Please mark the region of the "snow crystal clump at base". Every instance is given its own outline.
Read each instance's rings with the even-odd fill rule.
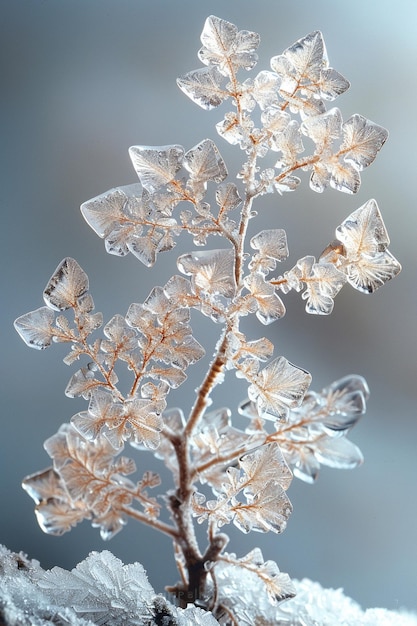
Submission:
[[[56,567],[47,571],[43,570],[37,561],[28,559],[24,554],[12,553],[0,544],[0,624],[7,626],[44,626],[48,624],[59,626],[161,626],[214,626],[230,624],[230,616],[224,615],[218,622],[211,613],[191,605],[185,609],[177,608],[162,596],[155,593],[148,580],[144,568],[138,563],[125,565],[109,551],[93,552],[71,571]],[[278,605],[263,606],[263,614],[259,616],[259,607],[252,603],[245,603],[241,624],[254,624],[265,626],[332,626],[336,623],[342,626],[417,626],[417,615],[375,608],[362,611],[359,605],[344,595],[342,590],[324,589],[317,583],[305,579],[293,582],[297,593],[296,597]],[[245,594],[245,584],[242,579],[238,603]]]

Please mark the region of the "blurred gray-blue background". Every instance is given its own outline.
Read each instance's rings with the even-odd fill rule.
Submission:
[[[286,298],[287,316],[267,329],[252,323],[252,337],[266,335],[275,342],[276,352],[313,373],[313,388],[317,389],[351,372],[364,375],[372,389],[368,413],[350,435],[363,451],[366,464],[352,472],[323,469],[316,485],[310,486],[294,481],[289,493],[295,509],[284,535],[242,535],[234,528],[230,549],[242,555],[258,544],[267,559],[273,559],[293,577],[311,577],[326,586],[341,587],[364,606],[417,609],[417,425],[415,405],[417,389],[416,202],[417,5],[413,0],[333,2],[329,0],[282,2],[278,0],[165,1],[157,0],[5,0],[1,7],[1,249],[1,418],[0,541],[13,550],[23,550],[49,568],[56,564],[70,569],[91,550],[108,548],[126,562],[141,560],[157,590],[178,580],[169,540],[132,521],[109,545],[86,522],[62,538],[48,537],[37,527],[31,499],[20,489],[21,478],[50,464],[41,443],[76,412],[85,408],[85,402],[66,398],[63,391],[72,372],[61,362],[66,350],[56,345],[41,354],[26,347],[11,327],[15,317],[42,305],[42,289],[63,256],[73,256],[87,272],[96,306],[108,318],[145,298],[154,284],[163,284],[173,272],[176,254],[163,255],[152,272],[133,259],[107,256],[102,242],[83,221],[78,205],[112,187],[136,181],[127,152],[129,145],[182,143],[188,149],[207,136],[214,139],[234,172],[242,154],[221,141],[213,128],[225,109],[205,113],[176,89],[175,77],[200,66],[196,54],[205,17],[212,13],[261,34],[259,69],[268,69],[270,57],[316,28],[323,31],[331,64],[351,81],[351,89],[336,102],[345,118],[357,112],[388,128],[391,136],[374,164],[363,173],[361,190],[353,197],[330,190],[319,196],[304,186],[292,194],[260,199],[259,218],[252,228],[281,227],[287,230],[291,258],[285,268],[305,254],[318,254],[333,239],[335,226],[372,196],[377,199],[391,238],[391,251],[404,265],[402,274],[371,297],[346,287],[337,298],[333,315],[327,318],[307,316],[300,296]],[[245,385],[231,377],[213,398],[215,406],[235,407],[245,394]],[[198,378],[193,372],[189,386],[171,397],[171,404],[189,407]],[[194,318],[194,327],[214,342],[214,329]],[[152,457],[136,458],[141,468],[146,470]],[[190,239],[180,244],[180,251],[194,247]]]

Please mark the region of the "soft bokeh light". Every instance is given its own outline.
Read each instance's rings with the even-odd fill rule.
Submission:
[[[390,138],[373,165],[363,173],[361,190],[353,197],[330,190],[318,196],[304,184],[300,190],[282,197],[262,197],[254,232],[269,227],[286,228],[292,262],[308,253],[318,255],[334,236],[334,229],[346,216],[370,198],[376,197],[391,237],[391,250],[404,266],[402,274],[371,297],[345,288],[336,300],[334,313],[328,318],[307,316],[300,297],[287,297],[287,317],[266,329],[251,322],[253,337],[265,334],[276,344],[276,352],[312,372],[316,390],[349,373],[363,374],[372,390],[368,413],[350,437],[364,451],[365,465],[352,473],[324,469],[313,487],[294,481],[289,492],[295,510],[283,536],[233,533],[231,549],[241,555],[257,545],[294,578],[311,577],[325,586],[341,587],[364,606],[417,609],[417,446],[416,241],[415,166],[417,79],[417,5],[411,0],[337,3],[326,0],[283,2],[276,0],[165,1],[161,0],[14,0],[2,7],[1,39],[2,113],[2,274],[2,366],[1,502],[0,541],[11,549],[25,551],[47,568],[56,564],[70,569],[91,550],[109,548],[125,562],[141,560],[157,590],[178,579],[168,540],[133,522],[107,546],[86,523],[60,539],[44,535],[36,524],[32,502],[20,487],[22,477],[49,465],[41,443],[86,404],[63,396],[71,372],[60,360],[66,352],[60,345],[40,354],[27,348],[11,327],[15,317],[42,305],[42,289],[62,257],[74,256],[88,274],[96,306],[106,317],[125,312],[131,301],[143,301],[154,284],[162,285],[173,272],[177,251],[162,257],[152,272],[133,259],[106,256],[103,244],[82,220],[79,204],[113,187],[136,181],[128,155],[129,145],[179,143],[189,148],[207,136],[214,139],[233,172],[239,167],[240,151],[224,144],[214,130],[220,111],[204,112],[185,97],[174,84],[177,76],[200,65],[196,55],[204,19],[211,13],[261,34],[259,69],[268,69],[269,60],[300,37],[318,28],[324,33],[331,64],[351,81],[351,89],[337,103],[346,118],[357,112],[390,129]],[[243,383],[230,378],[212,400],[234,409],[246,392]],[[199,377],[194,371],[184,392],[172,396],[173,405],[189,406]],[[194,325],[208,341],[216,341],[215,328],[196,319]],[[188,239],[178,246],[182,252],[194,246]]]

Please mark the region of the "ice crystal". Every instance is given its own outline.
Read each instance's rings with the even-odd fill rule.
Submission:
[[[214,626],[219,623],[210,613],[194,606],[185,609],[177,608],[162,596],[156,594],[149,582],[143,566],[138,563],[125,565],[110,552],[93,552],[72,571],[57,567],[45,572],[36,561],[29,561],[25,555],[11,553],[0,545],[0,621],[7,626],[45,626],[50,623],[59,626],[124,626],[128,624],[134,626],[159,626],[164,623],[173,626]]]
[[[92,553],[71,572],[57,567],[44,571],[36,561],[29,561],[23,553],[15,554],[0,546],[0,617],[5,626],[46,626],[51,623],[60,626],[113,626],[129,624],[140,626],[159,626],[163,624],[174,626],[212,626],[229,624],[232,612],[242,625],[261,624],[265,626],[325,626],[336,623],[347,626],[416,626],[417,617],[409,613],[375,608],[364,611],[339,589],[324,589],[318,584],[307,579],[290,581],[287,575],[281,573],[273,562],[264,560],[260,549],[255,549],[238,561],[234,554],[226,554],[210,571],[210,591],[216,585],[218,589],[218,620],[210,612],[191,604],[182,610],[161,595],[157,595],[149,583],[143,567],[139,564],[125,565],[108,551]],[[288,600],[283,603],[279,602],[283,598]]]
[[[355,211],[336,229],[336,237],[343,245],[343,252],[340,266],[346,274],[348,282],[358,290],[367,293],[371,293],[399,273],[401,267],[399,263],[387,249],[390,241],[377,204],[375,200],[369,200],[366,204]]]
[[[345,596],[342,589],[323,589],[319,583],[304,579],[300,581],[294,581],[296,593],[295,598],[286,603],[281,604],[277,609],[275,621],[266,621],[265,624],[281,626],[325,626],[335,624],[342,626],[414,626],[417,622],[417,616],[405,611],[390,611],[380,608],[373,608],[363,611],[357,603],[349,597]]]
[[[72,308],[76,308],[79,304],[79,299],[87,293],[89,287],[88,278],[85,273],[75,260],[66,257],[58,266],[44,290],[44,300],[49,307],[55,310],[60,311]]]
[[[125,314],[117,313],[107,322],[95,311],[87,274],[72,257],[63,259],[45,286],[43,306],[16,319],[15,327],[28,346],[43,350],[55,342],[68,343],[67,365],[78,364],[65,390],[69,397],[81,396],[89,403],[44,443],[53,465],[24,479],[23,486],[36,503],[37,518],[44,532],[60,535],[86,518],[109,540],[132,517],[171,537],[181,581],[169,589],[183,608],[177,608],[154,594],[140,565],[123,566],[111,553],[93,554],[70,573],[56,567],[46,574],[35,568],[29,579],[37,588],[39,606],[72,606],[66,613],[56,608],[57,623],[90,624],[294,624],[331,624],[345,602],[345,624],[368,623],[357,607],[338,592],[312,591],[308,583],[294,583],[257,549],[242,557],[224,551],[228,540],[221,528],[232,523],[243,532],[283,532],[293,509],[287,494],[293,475],[309,483],[316,481],[320,465],[341,469],[354,468],[362,462],[362,452],[346,437],[365,410],[369,392],[363,377],[347,375],[317,392],[310,389],[311,374],[282,355],[274,357],[274,347],[268,338],[247,338],[241,327],[242,318],[253,314],[266,326],[286,315],[285,296],[292,290],[300,292],[308,314],[330,315],[338,292],[347,284],[364,293],[371,293],[399,273],[401,266],[388,249],[389,238],[376,201],[368,199],[336,228],[336,237],[317,258],[308,251],[292,265],[284,267],[290,252],[286,232],[273,224],[249,238],[249,222],[256,217],[254,202],[263,194],[295,191],[306,171],[310,188],[319,193],[329,188],[351,194],[359,191],[361,172],[373,162],[387,138],[387,130],[357,113],[344,120],[338,107],[325,107],[348,89],[350,83],[330,65],[322,34],[314,31],[271,59],[270,68],[242,80],[241,73],[256,66],[259,35],[211,15],[204,24],[198,56],[204,66],[178,78],[179,88],[204,110],[229,105],[216,127],[219,136],[244,151],[237,182],[229,179],[227,166],[216,143],[208,137],[188,149],[179,144],[130,147],[129,154],[139,181],[112,189],[82,204],[82,215],[113,256],[132,254],[147,267],[155,265],[159,254],[174,248],[178,236],[186,232],[200,249],[181,253],[176,262],[181,275],[174,275],[162,286],[155,286],[142,302],[132,302]],[[195,310],[220,326],[220,335],[189,412],[169,406],[170,397],[187,378],[187,369],[202,360],[206,352],[190,326]],[[246,384],[248,398],[237,407],[248,423],[227,407],[209,409],[214,390],[231,370]],[[148,495],[162,483],[159,475],[147,470],[140,480],[134,479],[135,461],[122,454],[128,444],[138,452],[154,454],[171,471],[175,488]],[[193,522],[207,523],[207,547],[199,548]],[[7,583],[3,602],[16,606]],[[131,383],[118,384],[124,368]],[[222,241],[216,246],[207,246],[213,235]],[[273,156],[262,170],[260,159]],[[168,523],[159,512],[166,506]],[[291,601],[298,588],[301,599]]]
[[[196,252],[180,256],[177,261],[179,269],[185,274],[192,277],[192,283],[194,290],[198,293],[202,292],[213,296],[220,295],[231,298],[234,294],[236,290],[234,278],[234,257],[231,250],[213,250],[209,251]]]
[[[39,349],[43,349],[48,347],[51,343],[54,337],[53,324],[55,320],[55,315],[47,306],[41,307],[18,318],[15,323],[15,327],[18,332],[27,345]]]
[[[254,52],[259,45],[260,39],[259,34],[248,31],[238,31],[237,27],[229,22],[214,16],[209,16],[206,21],[201,36],[201,40],[203,47],[199,50],[198,55],[201,61],[206,65],[218,66],[220,71],[226,76],[234,76],[235,72],[240,68],[248,70],[253,68],[257,61],[257,56]]]
[[[292,510],[290,502],[285,493],[290,484],[292,476],[278,446],[272,443],[257,448],[253,451],[242,456],[238,462],[240,468],[228,467],[224,481],[220,489],[220,494],[217,501],[211,500],[206,502],[202,494],[194,493],[193,508],[194,515],[199,518],[199,522],[208,519],[220,527],[227,523],[233,522],[242,532],[247,533],[252,530],[263,532],[273,531],[279,533],[285,529],[286,522]],[[238,496],[243,496],[245,501],[238,500]]]
[[[256,402],[258,410],[262,416],[272,419],[279,418],[285,418],[290,408],[298,405],[301,401],[311,382],[311,377],[309,373],[297,367],[290,363],[283,357],[279,357],[270,363],[258,373],[249,387],[248,392],[250,399]]]

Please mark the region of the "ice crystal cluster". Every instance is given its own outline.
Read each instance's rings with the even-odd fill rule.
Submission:
[[[45,572],[36,561],[29,561],[25,555],[12,553],[0,545],[0,623],[12,626],[46,626],[51,623],[60,626],[164,626],[215,626],[219,623],[210,612],[191,604],[183,609],[175,606],[163,596],[155,593],[148,581],[143,567],[138,563],[125,565],[108,551],[93,552],[70,572],[58,567]],[[256,595],[259,590],[259,580],[253,588],[248,584],[257,580],[253,574],[249,580],[241,573],[233,582],[224,579],[230,585],[239,585],[240,589],[236,595],[235,622],[244,626],[255,624],[259,626],[365,626],[416,626],[417,618],[408,613],[388,611],[384,609],[369,609],[363,612],[357,604],[343,594],[342,590],[324,589],[318,584],[307,580],[293,582],[298,595],[290,602],[266,608]],[[226,585],[225,593],[237,592]]]
[[[400,271],[400,265],[388,248],[390,241],[376,200],[368,199],[335,227],[335,238],[320,255],[307,254],[290,265],[287,235],[271,214],[271,226],[248,239],[248,224],[262,208],[262,195],[295,191],[304,176],[315,193],[330,189],[352,194],[359,190],[361,172],[372,163],[387,137],[387,130],[357,113],[345,119],[332,102],[350,87],[348,81],[330,66],[321,32],[312,32],[270,60],[270,67],[245,80],[244,73],[256,67],[259,36],[211,15],[205,22],[198,56],[204,66],[178,78],[179,88],[202,109],[230,106],[215,127],[220,138],[242,150],[242,164],[237,180],[231,180],[217,144],[209,137],[189,149],[179,145],[130,147],[129,153],[139,182],[110,190],[80,206],[85,220],[104,242],[107,252],[121,257],[131,253],[146,267],[153,266],[159,254],[174,248],[177,237],[188,232],[197,248],[177,258],[178,272],[164,285],[154,287],[146,298],[104,323],[100,313],[95,312],[87,275],[73,258],[62,259],[42,293],[45,305],[16,319],[15,327],[28,346],[42,350],[57,341],[69,344],[65,364],[78,366],[67,385],[66,396],[84,398],[89,404],[44,443],[53,465],[24,479],[23,487],[35,501],[37,518],[43,531],[59,536],[86,518],[109,540],[131,517],[171,537],[181,581],[168,588],[183,609],[190,601],[196,605],[157,623],[182,624],[324,624],[308,606],[331,612],[341,601],[337,591],[325,597],[305,583],[295,583],[257,548],[242,557],[228,551],[224,526],[233,524],[244,533],[252,531],[282,533],[293,510],[287,492],[293,476],[310,483],[316,479],[321,465],[337,468],[354,468],[362,462],[361,451],[346,437],[364,411],[369,392],[364,378],[349,374],[318,391],[310,390],[311,374],[275,352],[271,340],[244,336],[241,319],[253,314],[266,326],[285,316],[285,294],[299,291],[309,314],[330,315],[336,295],[346,285],[371,294]],[[48,599],[53,589],[62,604],[82,613],[81,623],[107,623],[97,589],[109,589],[108,603],[129,615],[129,623],[149,623],[155,596],[138,565],[122,567],[109,553],[90,557],[70,574],[56,568],[38,579],[41,592]],[[203,370],[193,405],[188,409],[171,398],[187,377],[187,370],[203,357],[206,349],[215,354],[207,370]],[[228,408],[212,406],[213,390],[233,371],[246,385],[240,405]],[[132,477],[137,467],[128,453],[152,454],[171,471],[174,483],[159,490],[160,476],[148,470],[139,480]],[[205,347],[192,335],[191,310],[200,312],[220,328],[217,345]],[[195,522],[207,525],[207,545],[201,549],[196,539]],[[342,623],[366,624],[355,605],[346,599],[349,612],[358,616]],[[127,391],[118,384],[121,366],[127,368],[131,378]],[[298,592],[303,600],[290,600]]]

